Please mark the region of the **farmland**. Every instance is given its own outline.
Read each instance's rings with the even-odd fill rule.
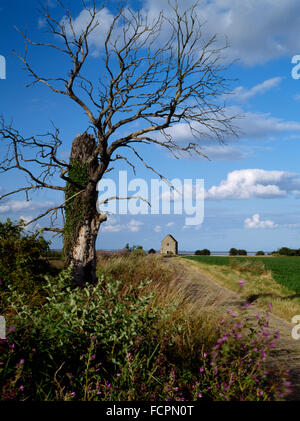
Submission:
[[[225,266],[231,266],[235,262],[252,262],[252,264],[259,263],[263,264],[266,270],[271,270],[273,278],[276,282],[294,292],[300,293],[300,257],[281,257],[277,256],[259,257],[240,257],[218,256],[187,256],[187,258],[199,263],[208,265]]]

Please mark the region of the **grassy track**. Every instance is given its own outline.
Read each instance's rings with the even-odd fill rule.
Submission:
[[[188,256],[187,258],[197,262],[205,264],[227,266],[231,264],[233,260],[243,262],[246,260],[253,262],[262,262],[267,270],[272,270],[273,279],[278,283],[286,287],[290,290],[296,292],[300,292],[300,257],[249,257],[244,257],[210,256]]]

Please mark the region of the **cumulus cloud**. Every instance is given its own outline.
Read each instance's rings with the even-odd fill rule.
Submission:
[[[140,229],[143,224],[141,221],[138,221],[133,219],[129,222],[128,227],[129,231],[133,232],[137,232],[141,230]]]
[[[299,48],[297,35],[299,26],[300,4],[298,0],[273,1],[267,0],[243,0],[201,0],[195,11],[201,22],[207,22],[202,32],[212,35],[217,34],[220,40],[220,45],[224,44],[225,35],[229,39],[230,47],[225,53],[228,60],[239,59],[243,64],[250,65],[260,64],[276,58],[291,56],[297,53]],[[97,49],[102,48],[106,32],[113,19],[113,14],[107,7],[98,12],[98,19],[100,24],[90,36],[92,46]],[[156,18],[161,10],[165,10],[165,14],[169,17],[171,13],[167,0],[147,0],[142,3],[142,13],[148,14],[150,20]],[[80,31],[87,22],[88,12],[83,10],[74,21],[75,30]],[[179,9],[183,10],[195,4],[194,0],[187,0],[179,3]],[[168,32],[164,30],[161,36],[167,36]]]
[[[297,194],[297,192],[300,188],[300,174],[292,173],[281,171],[270,171],[259,169],[244,169],[242,170],[237,170],[229,173],[226,179],[221,181],[220,185],[213,186],[206,192],[205,197],[208,200],[226,200],[224,199],[235,200],[254,198],[252,197],[269,199],[286,197],[288,193]]]
[[[123,230],[124,228],[124,226],[118,223],[118,221],[114,218],[110,218],[108,221],[101,226],[101,230],[104,232],[119,232]]]
[[[270,220],[261,220],[259,214],[255,214],[250,218],[246,218],[244,222],[245,223],[245,227],[249,229],[264,229],[268,228],[273,229],[279,226],[272,221]]]
[[[113,217],[109,218],[107,222],[102,225],[101,230],[104,232],[118,232],[123,231],[138,232],[143,224],[143,222],[133,219],[127,224],[120,224],[118,219]]]
[[[275,136],[300,132],[300,123],[297,121],[287,120],[273,116],[269,113],[251,112],[245,111],[239,106],[233,105],[227,107],[224,111],[228,118],[238,116],[241,118],[235,118],[234,123],[239,133],[239,141],[246,140],[273,138]],[[206,127],[198,123],[193,123],[192,126],[198,133],[201,133],[200,137],[203,153],[212,159],[227,159],[231,160],[242,159],[245,155],[241,148],[236,147],[231,144],[227,145],[218,145],[210,136],[211,134]],[[186,123],[178,123],[165,130],[166,134],[182,146],[187,146],[189,142],[194,141],[189,125]],[[224,139],[231,142],[237,138],[234,137]],[[160,135],[158,140],[164,140],[164,136]]]
[[[234,114],[237,114],[239,110],[243,117],[238,121],[237,120],[237,125],[241,131],[241,138],[245,138],[248,139],[262,137],[260,138],[265,138],[269,136],[273,136],[277,134],[292,132],[300,132],[300,123],[296,121],[291,121],[271,116],[271,113],[259,113],[245,112],[237,107]],[[232,107],[232,112],[234,112],[235,107]]]
[[[210,159],[212,160],[225,161],[234,161],[246,159],[248,157],[248,153],[242,147],[238,147],[229,145],[217,145],[215,146],[204,146],[201,151]]]
[[[155,225],[154,231],[158,233],[161,232],[162,228],[161,226],[157,225],[156,227]]]
[[[110,12],[108,8],[104,7],[104,8],[99,10],[96,15],[95,22],[99,23],[97,27],[93,30],[89,36],[89,43],[93,48],[92,52],[94,56],[98,56],[98,52],[104,47],[104,43],[108,32],[115,16]],[[74,31],[77,36],[81,34],[82,32],[87,26],[90,20],[90,14],[88,10],[84,9],[79,14],[74,20],[73,18],[72,24]],[[72,35],[72,31],[68,22],[68,17],[63,17],[62,22],[65,26],[67,34],[70,36]]]
[[[44,202],[26,201],[10,200],[1,205],[0,206],[0,213],[15,212],[17,212],[27,210],[33,211],[39,209],[41,209],[49,207],[54,206],[54,203],[49,201]]]

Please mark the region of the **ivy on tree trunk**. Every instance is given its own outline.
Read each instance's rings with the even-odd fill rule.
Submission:
[[[92,180],[93,173],[98,166],[97,159],[91,160],[90,158],[96,146],[95,139],[90,135],[86,133],[79,135],[73,141],[70,159],[70,166],[68,174],[70,181],[67,183],[65,191],[65,214],[64,237],[64,250],[65,264],[68,265],[72,264],[74,268],[74,278],[78,284],[82,284],[86,282],[96,282],[96,241],[100,225],[106,219],[106,215],[99,215],[96,208],[97,196],[96,184]]]

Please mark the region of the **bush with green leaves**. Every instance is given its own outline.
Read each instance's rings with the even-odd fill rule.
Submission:
[[[94,352],[104,365],[108,373],[112,371],[121,370],[126,357],[138,339],[147,336],[155,338],[154,326],[158,317],[164,317],[164,311],[157,306],[150,306],[154,293],[140,296],[135,293],[129,288],[128,293],[121,300],[119,296],[120,282],[112,280],[108,282],[102,277],[96,286],[88,285],[82,288],[75,287],[72,282],[72,270],[70,266],[66,271],[62,271],[57,280],[47,276],[47,284],[43,286],[45,299],[39,305],[34,308],[24,303],[23,296],[16,291],[11,291],[8,301],[11,313],[16,315],[9,319],[14,328],[9,337],[10,351],[7,357],[5,367],[0,367],[1,386],[7,393],[7,384],[11,383],[11,373],[19,362],[19,355],[25,363],[18,385],[26,384],[26,393],[29,398],[42,400],[46,397],[57,398],[57,383],[65,387],[68,382],[67,373],[72,372],[79,380],[84,370],[85,359],[81,356],[90,350],[91,338],[97,336],[98,347]],[[142,289],[148,284],[141,282],[137,289]],[[155,355],[156,342],[150,352]],[[62,372],[58,374],[60,367],[64,367]]]
[[[210,329],[206,328],[198,314],[194,317],[183,309],[178,313],[179,302],[173,300],[157,302],[157,290],[151,292],[151,281],[124,287],[120,281],[102,277],[97,285],[74,286],[72,279],[71,267],[55,278],[48,277],[41,303],[33,307],[24,302],[24,294],[12,290],[9,299],[8,338],[0,359],[0,400],[116,400],[139,400],[152,401],[175,400],[270,400],[283,398],[289,391],[288,374],[283,371],[267,373],[265,364],[269,350],[273,348],[277,334],[268,333],[268,321],[257,315],[257,325],[241,322],[235,313],[228,311],[230,317],[210,322]]]
[[[205,249],[201,250],[197,250],[195,251],[195,255],[209,255],[211,254],[210,251],[211,250]]]
[[[25,232],[23,222],[13,222],[9,219],[5,222],[0,222],[0,275],[1,283],[0,288],[6,291],[9,285],[13,289],[30,292],[44,281],[44,275],[49,269],[48,262],[40,257],[47,252],[49,248],[48,242],[41,236],[37,236]]]

